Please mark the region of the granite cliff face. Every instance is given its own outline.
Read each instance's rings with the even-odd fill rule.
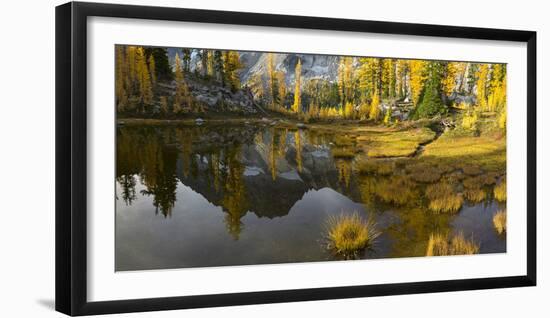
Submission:
[[[301,54],[276,54],[274,57],[274,65],[276,70],[281,71],[285,74],[286,83],[290,84],[294,82],[295,73],[294,71],[299,58],[302,64],[302,79],[306,80],[315,78],[324,79],[330,81],[335,81],[338,73],[339,56],[323,55]],[[243,52],[241,55],[241,60],[245,66],[241,72],[241,81],[245,83],[256,74],[265,74],[267,66],[268,53],[250,52]]]
[[[248,113],[264,113],[255,102],[251,90],[245,87],[255,75],[265,76],[267,72],[268,53],[249,51],[239,52],[242,65],[239,75],[241,82],[245,85],[243,89],[233,92],[226,88],[215,84],[207,84],[188,78],[188,83],[191,93],[197,101],[212,111],[229,110],[238,110]],[[295,70],[296,65],[301,59],[302,67],[302,80],[317,79],[327,80],[332,82],[337,80],[339,56],[287,53],[289,54],[274,54],[274,70],[283,72],[289,92],[294,90]],[[201,63],[197,53],[193,52],[191,56],[191,71],[194,72],[197,67],[201,68]],[[176,54],[182,55],[182,50],[178,48],[168,48],[169,61],[173,64]],[[171,94],[175,93],[175,82],[163,84],[163,88]]]
[[[287,85],[292,90],[292,85],[295,76],[294,71],[299,58],[302,64],[302,79],[307,80],[307,79],[318,78],[330,81],[335,81],[337,77],[338,71],[339,57],[330,55],[298,54],[289,53],[287,54],[274,54],[274,65],[276,70],[284,72]],[[240,59],[243,66],[240,72],[240,78],[242,83],[246,83],[256,74],[266,74],[268,53],[249,51],[244,51],[240,53]],[[173,63],[176,54],[181,54],[181,49],[175,48],[168,48],[169,60]],[[192,56],[192,68],[196,65],[201,66],[198,56],[195,52]]]

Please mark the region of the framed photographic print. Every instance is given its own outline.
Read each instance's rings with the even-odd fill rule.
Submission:
[[[528,286],[536,284],[536,210],[535,201],[536,32],[187,9],[71,2],[56,8],[56,309],[70,315],[83,315],[479,289]]]

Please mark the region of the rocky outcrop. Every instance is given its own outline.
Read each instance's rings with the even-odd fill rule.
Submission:
[[[256,114],[258,110],[255,105],[251,91],[248,89],[240,89],[234,92],[227,87],[210,83],[204,84],[192,80],[188,80],[188,85],[192,95],[196,101],[202,104],[212,111],[237,111],[252,114]]]
[[[205,110],[215,112],[227,111],[240,112],[247,114],[256,114],[260,109],[255,103],[250,89],[246,88],[240,89],[233,92],[227,87],[211,82],[205,83],[191,79],[193,78],[187,78],[186,82],[192,95],[194,100],[202,105]],[[165,94],[172,95],[175,93],[176,85],[175,81],[168,83],[159,83],[159,87],[163,90]]]

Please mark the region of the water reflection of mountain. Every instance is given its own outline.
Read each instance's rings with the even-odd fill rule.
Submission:
[[[494,202],[493,195],[496,179],[491,184],[477,185],[491,180],[489,175],[469,176],[457,171],[451,171],[432,184],[417,183],[404,166],[393,165],[391,173],[357,173],[361,162],[353,159],[360,151],[353,138],[310,128],[300,130],[274,126],[263,122],[243,125],[208,124],[187,126],[158,126],[118,127],[117,133],[117,210],[129,223],[141,225],[131,233],[131,227],[122,227],[130,237],[127,242],[141,241],[139,246],[151,244],[150,251],[156,263],[159,245],[165,246],[163,260],[177,262],[166,267],[187,267],[191,258],[199,265],[265,263],[327,259],[326,251],[320,247],[319,240],[328,216],[357,210],[375,214],[376,222],[385,231],[375,252],[363,257],[399,257],[424,255],[428,239],[432,233],[446,233],[461,231],[479,240],[482,253],[503,251],[506,247],[505,237],[496,235],[492,227],[492,216],[502,204]],[[450,194],[444,191],[435,198],[440,201],[460,199],[462,209],[453,213],[430,213],[430,201],[426,193],[450,188]],[[203,255],[208,248],[226,251],[218,260]],[[242,260],[253,249],[257,259]],[[156,244],[164,240],[171,243],[174,237],[180,241],[176,244]],[[469,196],[467,190],[475,186],[473,193],[482,197]],[[153,229],[163,234],[141,235]],[[184,250],[192,254],[175,259]],[[153,242],[144,242],[142,237],[153,238]],[[133,244],[127,255],[135,255]],[[294,256],[289,256],[288,250],[294,251]],[[238,242],[227,239],[228,234]],[[165,216],[165,221],[154,214]]]
[[[279,128],[268,125],[229,125],[220,124],[205,126],[159,127],[152,126],[120,127],[117,131],[117,180],[121,188],[120,198],[129,206],[138,196],[135,190],[137,180],[146,187],[138,195],[152,197],[155,213],[160,213],[166,217],[171,216],[174,207],[185,202],[176,202],[177,183],[181,182],[203,196],[207,200],[223,209],[225,222],[229,233],[238,239],[241,229],[241,220],[249,211],[260,217],[273,218],[287,215],[293,206],[310,189],[330,188],[358,202],[360,198],[351,173],[352,165],[351,159],[336,159],[331,155],[330,137],[313,131]]]
[[[273,160],[270,151],[270,145],[262,143],[242,146],[240,162],[243,166],[243,172],[242,176],[245,192],[244,200],[248,203],[242,206],[243,211],[237,211],[240,216],[249,211],[260,217],[272,218],[287,215],[294,204],[310,189],[332,188],[343,194],[350,196],[353,191],[350,190],[351,184],[346,185],[338,171],[329,149],[323,146],[303,145],[299,155],[294,145],[294,137],[290,136],[282,151],[282,155]],[[180,181],[202,195],[215,205],[223,206],[223,201],[225,194],[222,187],[213,186],[212,180],[207,177],[211,174],[212,166],[211,157],[196,157],[196,173],[185,173],[183,160],[178,161],[176,175]],[[222,171],[231,168],[220,165]],[[297,156],[301,156],[301,164],[298,164]],[[274,162],[275,168],[271,167]]]

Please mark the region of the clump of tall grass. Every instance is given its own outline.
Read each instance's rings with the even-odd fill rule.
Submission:
[[[505,202],[507,199],[506,181],[504,180],[495,186],[494,191],[494,195],[495,199],[501,202]]]
[[[500,210],[494,214],[493,219],[493,224],[496,230],[499,234],[504,234],[502,233],[506,232],[507,226],[507,221],[506,210]]]
[[[497,180],[497,176],[493,173],[487,173],[485,174],[480,175],[473,177],[469,177],[463,180],[463,184],[465,188],[469,188],[470,189],[474,188],[478,188],[482,186],[494,185],[495,184]]]
[[[355,210],[350,216],[343,213],[338,216],[330,216],[326,223],[327,231],[328,247],[337,254],[347,258],[352,258],[357,256],[357,253],[367,248],[372,246],[377,237],[381,234],[377,229],[376,223],[372,217],[370,217],[365,221]]]
[[[428,208],[432,211],[438,213],[454,213],[459,211],[463,203],[463,197],[459,194],[455,192],[453,186],[450,184],[445,182],[443,183],[434,184],[426,187],[425,195],[429,202]]]
[[[449,255],[449,248],[447,240],[447,236],[439,233],[435,233],[435,234],[432,233],[429,238],[428,243],[426,254],[426,256],[434,256]]]
[[[487,196],[486,192],[481,188],[477,187],[475,188],[468,188],[464,190],[464,197],[469,201],[473,203],[478,203],[483,201]]]
[[[426,252],[426,256],[435,256],[458,255],[466,255],[477,254],[479,251],[479,245],[472,239],[466,239],[463,234],[464,233],[459,233],[453,236],[449,239],[448,235],[446,235],[439,233],[432,233],[429,238]]]

